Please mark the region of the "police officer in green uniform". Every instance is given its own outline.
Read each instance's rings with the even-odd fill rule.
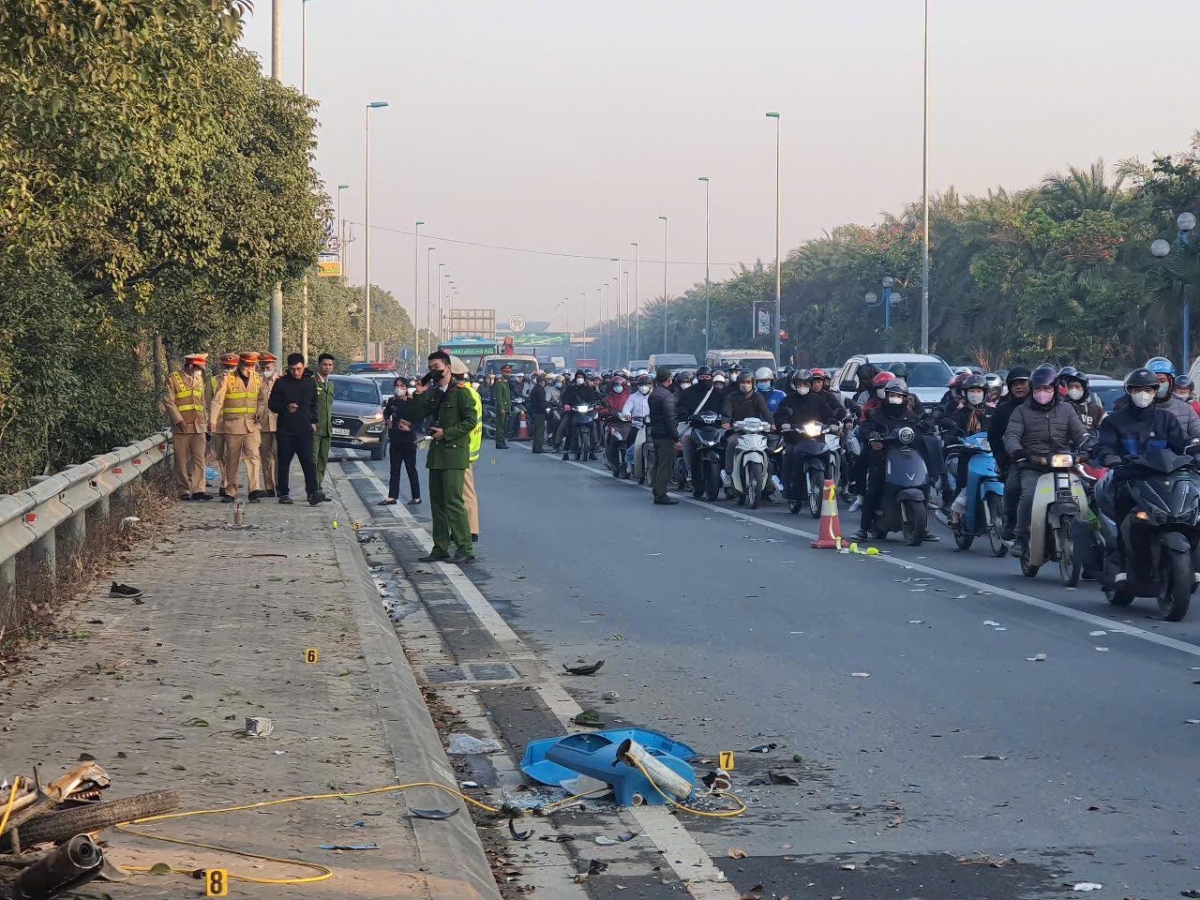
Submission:
[[[333,402],[334,398],[333,385],[329,378],[333,371],[335,359],[330,353],[323,353],[319,356],[316,376],[318,421],[314,439],[314,453],[318,491],[321,500],[328,500],[321,490],[329,456],[332,435],[331,426]]]
[[[502,376],[497,379],[492,389],[492,400],[495,406],[495,448],[500,449],[507,449],[507,441],[510,415],[512,410],[511,389],[508,380],[512,373],[512,367],[506,364],[502,369]]]
[[[427,432],[432,439],[427,455],[431,517],[433,526],[433,548],[429,555],[419,559],[424,563],[451,559],[451,543],[456,547],[458,562],[475,562],[468,516],[464,500],[464,479],[470,460],[471,433],[480,420],[471,391],[451,379],[451,358],[441,349],[429,356],[429,382],[418,385],[414,399],[417,415],[434,419]]]

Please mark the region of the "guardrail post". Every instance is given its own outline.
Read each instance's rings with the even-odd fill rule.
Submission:
[[[0,563],[0,607],[8,607],[15,598],[16,576],[16,557],[14,556]]]
[[[102,495],[86,510],[87,526],[94,532],[100,532],[108,522],[110,514],[110,500],[108,495]]]
[[[30,556],[32,565],[44,567],[46,577],[53,582],[57,575],[57,545],[55,529],[51,528],[43,535],[35,540],[30,548]],[[36,476],[30,481],[35,486],[51,476]]]

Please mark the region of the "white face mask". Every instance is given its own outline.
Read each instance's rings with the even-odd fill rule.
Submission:
[[[1154,400],[1154,394],[1143,392],[1131,392],[1129,395],[1132,403],[1139,408],[1147,408]]]
[[[1082,387],[1070,387],[1068,390],[1068,397],[1073,400],[1078,400],[1082,399],[1084,395],[1084,391]]]
[[[584,383],[584,379],[580,378],[576,378],[578,379],[575,379],[575,384],[578,385],[583,385]]]
[[[612,393],[618,394],[623,393],[624,389],[623,385],[616,385],[612,386]]]
[[[802,396],[807,395],[810,391],[810,386],[803,383],[797,386],[797,393]]]
[[[394,396],[403,398],[407,393],[407,389],[403,387],[396,387],[394,390]]]
[[[875,392],[877,397],[882,400],[885,396],[885,388],[878,388]]]
[[[754,389],[753,384],[748,383],[744,383],[739,385],[739,390],[744,393],[747,394],[751,393]]]
[[[967,392],[967,399],[969,404],[974,405],[980,405],[983,401],[984,393],[981,391],[973,390]]]
[[[262,375],[266,378],[272,378],[275,374],[275,370],[274,366],[267,366],[262,371]]]
[[[638,387],[639,392],[644,395],[648,395],[651,390],[651,385],[642,385]]]
[[[693,384],[690,382],[685,381],[680,383],[680,389],[685,390],[689,389]]]
[[[894,405],[898,405],[905,402],[905,396],[897,394],[887,395],[887,402]]]

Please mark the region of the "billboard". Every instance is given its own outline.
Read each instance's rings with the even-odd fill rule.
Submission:
[[[754,301],[753,306],[752,337],[757,340],[772,338],[774,334],[774,301]]]
[[[335,252],[322,252],[318,255],[317,268],[317,273],[319,277],[340,277],[342,274],[342,268],[340,254]]]
[[[494,309],[450,309],[447,315],[447,337],[451,339],[470,336],[484,338],[494,341],[496,337],[496,315]]]

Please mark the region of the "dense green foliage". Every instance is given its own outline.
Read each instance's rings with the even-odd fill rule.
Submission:
[[[1037,362],[1042,360],[1117,373],[1158,353],[1180,360],[1181,291],[1194,300],[1200,287],[1199,236],[1183,249],[1177,245],[1176,215],[1200,208],[1200,149],[1195,145],[1186,153],[1156,159],[1150,164],[1124,163],[1111,178],[1102,163],[1049,176],[1039,186],[1014,193],[998,189],[980,197],[963,197],[951,190],[931,201],[930,346],[952,363],[974,362],[997,369],[1013,361]],[[920,342],[921,210],[916,203],[898,216],[888,215],[875,227],[845,225],[790,252],[783,266],[782,317],[786,334],[783,357],[801,365],[839,363],[854,352],[917,351]],[[711,286],[713,347],[761,346],[750,338],[752,301],[774,301],[774,266],[759,264]],[[703,356],[705,286],[700,283],[669,303],[668,345]],[[903,299],[893,310],[893,333],[884,334],[884,309],[865,306],[866,292],[880,294],[882,277],[892,276]],[[641,356],[663,347],[661,298],[643,307]],[[1152,257],[1149,243],[1161,236],[1177,246],[1164,262]],[[607,323],[604,333],[615,341],[618,323]]]

